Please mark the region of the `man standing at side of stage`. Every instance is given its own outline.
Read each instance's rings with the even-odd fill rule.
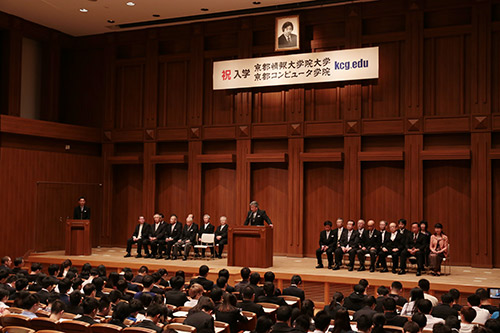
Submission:
[[[273,229],[273,225],[270,219],[267,215],[265,210],[261,210],[259,209],[259,205],[257,201],[253,201],[251,202],[250,203],[250,210],[247,214],[246,221],[245,219],[244,225],[260,226],[264,226],[264,221]]]
[[[78,202],[79,204],[78,206],[74,208],[73,220],[74,219],[85,220],[89,220],[91,215],[90,207],[86,206],[86,200],[84,196],[80,197]]]

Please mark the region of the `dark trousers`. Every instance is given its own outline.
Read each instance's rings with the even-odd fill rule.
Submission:
[[[223,251],[224,249],[224,245],[228,244],[227,243],[227,239],[222,239],[220,240],[216,240],[216,244],[218,244],[219,248],[218,256],[222,256]]]
[[[181,240],[181,242],[176,242],[172,247],[172,255],[175,256],[180,256],[183,249],[184,246],[184,256],[187,257],[193,245],[191,242],[186,242],[186,240]]]
[[[344,253],[341,247],[338,247],[335,251],[335,264],[339,266],[343,265],[342,264],[342,260]],[[356,253],[356,249],[352,248],[346,252],[349,256],[349,266],[354,266],[355,259]]]
[[[157,239],[153,241],[150,241],[146,242],[150,245],[151,249],[151,255],[156,256],[158,252],[160,242],[161,241]]]
[[[406,270],[408,257],[415,256],[417,261],[417,266],[418,270],[423,270],[424,258],[425,253],[418,251],[413,255],[406,249],[402,251],[401,257],[401,261],[400,266],[402,270]]]
[[[387,268],[387,264],[386,259],[388,255],[391,255],[392,257],[393,268],[392,269],[394,270],[398,268],[399,264],[400,251],[393,252],[395,251],[390,250],[387,252],[382,251],[384,250],[380,250],[379,255],[379,263],[380,261],[382,267],[385,268]]]
[[[375,249],[368,249],[368,248],[365,250],[359,249],[357,252],[358,259],[361,267],[365,265],[366,255],[367,254],[371,255],[370,256],[370,267],[374,267],[375,265],[376,260],[377,256],[377,250]]]
[[[325,250],[327,251],[322,251],[319,247],[316,251],[316,256],[318,265],[322,265],[322,253],[326,253],[329,267],[333,265],[333,255],[334,249],[330,247],[329,247]]]
[[[127,247],[126,252],[129,253],[131,252],[132,245],[135,243],[137,243],[137,253],[140,254],[141,254],[144,241],[143,239],[139,239],[135,241],[134,242],[133,238],[131,238],[127,240]],[[149,251],[147,246],[145,245],[144,244],[145,255],[149,254]]]
[[[168,241],[164,240],[160,240],[159,243],[159,251],[158,255],[162,255],[163,252],[164,254],[165,252],[166,256],[170,256],[171,250],[175,242],[174,240]]]

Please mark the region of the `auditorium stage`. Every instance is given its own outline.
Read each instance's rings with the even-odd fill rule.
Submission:
[[[433,290],[437,296],[451,288],[457,288],[465,294],[473,293],[478,287],[500,287],[500,269],[485,269],[457,266],[451,266],[451,274],[438,277],[424,274],[420,277],[416,276],[414,271],[402,276],[389,273],[371,272],[350,272],[345,269],[334,271],[326,269],[315,269],[316,263],[315,258],[302,258],[279,256],[274,256],[274,265],[270,268],[256,268],[251,270],[261,273],[271,270],[276,274],[278,287],[288,286],[292,274],[301,274],[306,292],[314,301],[322,303],[329,301],[334,291],[350,292],[352,285],[357,283],[361,278],[368,279],[373,293],[375,288],[382,285],[389,286],[395,280],[401,281],[404,286],[406,296],[411,288],[415,286],[419,278],[425,278],[430,281]],[[227,268],[231,274],[231,283],[240,278],[239,273],[241,267],[227,267],[227,258],[208,260],[208,259],[170,260],[124,258],[125,248],[112,248],[92,248],[92,256],[65,256],[63,251],[54,251],[39,253],[31,253],[26,260],[27,264],[33,262],[39,262],[43,264],[45,269],[50,264],[55,263],[60,264],[63,260],[68,258],[72,260],[74,266],[79,268],[85,263],[89,263],[94,267],[103,263],[107,268],[107,272],[118,271],[124,267],[128,267],[136,271],[140,266],[145,265],[152,271],[165,267],[171,276],[178,270],[185,270],[187,278],[197,273],[199,265],[206,264],[211,268],[209,277],[215,280],[218,269]]]

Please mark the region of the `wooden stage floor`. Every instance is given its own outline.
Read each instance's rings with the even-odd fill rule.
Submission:
[[[323,282],[353,285],[362,278],[367,279],[372,286],[388,285],[395,280],[401,281],[405,288],[412,288],[420,278],[428,278],[434,290],[449,290],[452,286],[464,291],[472,292],[479,287],[500,287],[500,269],[485,269],[456,266],[451,266],[451,275],[436,277],[424,274],[419,278],[412,272],[402,276],[389,273],[371,272],[350,272],[345,269],[334,271],[326,269],[315,269],[316,263],[315,258],[305,258],[274,256],[274,266],[268,269],[260,268],[252,269],[262,274],[270,270],[274,272],[279,280],[289,280],[293,274],[299,274],[306,281]],[[26,262],[39,262],[43,264],[60,263],[65,259],[69,258],[77,268],[88,262],[95,266],[102,264],[106,266],[109,272],[130,266],[135,272],[141,265],[146,265],[150,269],[154,271],[160,268],[166,268],[171,276],[177,270],[183,270],[188,274],[196,274],[199,266],[205,264],[209,266],[212,274],[216,274],[219,269],[226,268],[230,271],[232,280],[239,278],[240,267],[227,267],[227,258],[210,260],[206,259],[195,259],[191,258],[186,261],[178,260],[162,260],[139,258],[124,258],[124,248],[93,248],[91,256],[65,256],[63,251],[54,251],[39,253],[31,253]]]

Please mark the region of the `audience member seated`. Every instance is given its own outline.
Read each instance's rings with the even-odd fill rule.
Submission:
[[[240,271],[241,281],[235,285],[235,291],[239,292],[241,293],[244,288],[250,284],[249,279],[251,272],[251,270],[247,267],[243,267]]]
[[[386,333],[384,329],[385,324],[386,325],[390,325],[391,324],[387,323],[386,318],[383,313],[377,313],[372,319],[373,323],[373,327],[371,333]]]
[[[384,312],[383,307],[383,302],[388,295],[390,290],[386,287],[385,286],[381,286],[377,288],[377,294],[375,310],[380,313],[382,313]]]
[[[488,319],[485,324],[485,328],[489,329],[490,330],[494,333],[500,333],[500,320],[496,319]]]
[[[372,320],[369,316],[365,315],[362,315],[358,318],[357,323],[357,331],[361,333],[370,333],[372,328],[372,324],[373,324]],[[412,333],[416,333],[418,332],[414,332]]]
[[[434,333],[452,333],[451,329],[443,323],[437,323],[433,325],[432,332]]]
[[[198,301],[203,295],[204,290],[202,286],[197,283],[195,283],[190,286],[188,293],[189,293],[189,300],[185,302],[184,306],[191,307],[195,307],[198,302]]]
[[[185,325],[189,325],[195,327],[197,333],[215,333],[214,320],[212,314],[215,310],[215,306],[213,302],[209,297],[204,296],[201,297],[196,306],[191,309],[188,313],[187,317],[184,322]]]
[[[457,332],[460,330],[460,321],[458,318],[458,316],[450,315],[452,316],[448,316],[445,320],[445,325],[449,327],[450,329],[456,333]]]
[[[302,302],[305,300],[305,294],[304,290],[300,289],[299,287],[302,283],[302,278],[298,275],[293,275],[291,279],[291,283],[289,287],[284,289],[283,291],[283,295],[288,295],[292,296],[299,297]]]
[[[257,272],[253,272],[250,276],[249,282],[249,286],[254,289],[255,297],[258,300],[259,297],[265,294],[262,288],[257,285],[260,283],[260,274]]]
[[[417,312],[417,307],[416,305],[419,300],[421,300],[425,299],[423,290],[419,288],[413,288],[410,292],[410,301],[404,304],[400,314],[403,316],[411,316],[415,313]]]
[[[163,331],[163,327],[161,322],[164,317],[165,311],[165,307],[157,304],[152,304],[148,306],[145,318],[140,322],[133,327],[140,327],[150,329],[154,331],[159,333]]]
[[[310,331],[311,321],[311,320],[308,316],[304,315],[299,315],[293,321],[292,328],[291,332],[296,333],[306,333]],[[330,322],[330,319],[328,315],[328,322]]]
[[[427,324],[427,317],[422,313],[418,312],[414,314],[411,317],[411,321],[417,323],[419,327],[421,332],[423,331]]]
[[[431,314],[435,317],[441,318],[446,320],[449,316],[453,316],[458,317],[458,311],[450,306],[453,302],[453,298],[450,293],[446,293],[441,296],[441,299],[442,303],[437,305],[438,306],[433,307]]]
[[[460,310],[460,314],[461,322],[459,333],[471,333],[473,329],[476,325],[474,324],[473,323],[477,315],[476,311],[473,307],[469,306],[465,306]]]
[[[77,314],[82,315],[83,313],[83,309],[81,305],[80,305],[82,300],[82,296],[81,292],[77,291],[74,291],[70,294],[69,299],[69,306],[68,304],[65,311],[73,314]]]
[[[12,274],[16,274],[14,275],[20,274],[24,275],[27,279],[28,275],[28,271],[27,271],[22,268],[24,265],[24,261],[23,257],[17,257],[16,259],[15,257],[14,263],[13,261],[14,266],[12,269]]]
[[[344,307],[349,310],[357,311],[361,309],[364,305],[365,299],[366,296],[364,295],[365,291],[365,289],[362,285],[358,284],[356,285],[355,285],[353,289],[354,291],[349,296],[345,298],[344,303]]]
[[[274,333],[284,333],[291,332],[292,328],[291,330],[290,324],[292,313],[292,309],[288,305],[284,305],[279,307],[276,311],[276,322],[272,327],[271,331]]]
[[[151,295],[153,298],[156,294],[151,291],[152,286],[154,281],[153,277],[151,275],[147,275],[143,278],[142,282],[143,286],[143,290],[139,292],[137,292],[134,296],[135,299],[139,299],[141,296],[141,295],[146,293]]]
[[[49,319],[53,320],[55,322],[59,322],[63,316],[66,310],[66,306],[62,301],[58,300],[56,300],[51,306]]]
[[[491,315],[495,312],[499,311],[498,307],[491,304],[491,302],[488,290],[484,288],[478,288],[476,291],[476,295],[478,295],[480,299],[480,308],[488,310]]]
[[[9,314],[9,306],[4,302],[7,302],[9,298],[9,293],[7,290],[3,289],[0,288],[0,316],[3,315]]]
[[[418,287],[424,291],[424,298],[430,301],[431,301],[433,307],[437,305],[438,305],[438,299],[434,296],[430,294],[429,293],[430,288],[430,284],[429,280],[425,279],[420,279],[418,282]]]
[[[274,284],[275,276],[275,274],[271,271],[267,271],[264,275],[264,283],[266,282],[270,282]],[[274,296],[278,296],[281,295],[281,290],[277,288],[276,289],[276,285],[274,291]]]
[[[40,303],[38,297],[35,295],[29,295],[25,297],[24,297],[22,301],[22,305],[23,311],[19,314],[26,317],[30,319],[35,318],[38,316],[34,313],[36,313],[40,307]]]
[[[202,285],[205,291],[209,291],[213,288],[214,284],[213,281],[207,280],[207,276],[209,272],[209,268],[207,265],[203,265],[199,267],[199,276],[195,278],[194,278],[190,281],[190,285],[194,283],[198,283],[198,284]]]
[[[427,320],[426,329],[432,329],[435,324],[440,323],[444,324],[444,320],[440,318],[435,317],[431,315],[432,308],[432,304],[431,301],[425,299],[423,300],[419,300],[416,304],[418,311],[422,313],[426,316]]]
[[[396,305],[399,306],[404,306],[405,303],[407,303],[407,299],[402,296],[403,287],[401,282],[397,281],[394,281],[391,285],[391,289],[389,294],[388,296],[392,298],[396,301]]]
[[[386,321],[387,325],[403,327],[404,325],[408,320],[406,317],[401,316],[397,314],[396,309],[396,302],[393,298],[389,297],[383,301],[384,314]]]
[[[96,316],[96,321],[98,321],[97,317],[104,318],[108,317],[111,311],[111,302],[108,296],[109,295],[105,295],[99,299],[98,302],[98,310]]]
[[[223,297],[224,293],[225,293],[222,289],[218,287],[214,287],[211,291],[209,295],[209,296],[212,300],[214,303],[216,309],[221,303],[222,305]]]
[[[239,308],[237,308],[237,300],[235,296],[229,293],[225,293],[223,297],[223,302],[215,311],[215,317],[217,321],[221,321],[229,324],[231,333],[236,333],[238,330],[238,323],[244,323],[248,321],[247,317],[243,316]]]
[[[317,333],[322,333],[327,332],[327,330],[330,324],[330,318],[328,314],[324,311],[319,311],[314,318],[314,325],[315,329],[314,332]]]
[[[333,295],[331,303],[329,305],[325,305],[324,310],[329,314],[331,319],[334,319],[337,311],[341,309],[346,309],[343,307],[344,295],[340,292],[335,292]]]
[[[131,311],[130,305],[129,304],[124,302],[119,302],[116,306],[115,310],[113,311],[111,321],[110,319],[109,324],[111,324],[122,327],[123,328],[127,327],[124,323],[125,319],[130,315]]]
[[[480,298],[478,295],[474,294],[470,295],[467,299],[469,307],[470,305],[476,312],[476,316],[473,321],[474,324],[479,324],[484,325],[485,323],[490,317],[491,316],[488,310],[480,308]]]
[[[27,276],[29,282],[33,282],[37,281],[38,278],[42,272],[42,270],[43,266],[39,263],[37,262],[33,262],[31,265],[30,274],[29,272],[28,278]]]
[[[348,310],[344,309],[339,309],[341,310],[338,310],[335,316],[335,323],[333,328],[332,333],[344,333],[353,332],[353,331],[350,325],[350,320]]]
[[[459,312],[462,307],[459,303],[460,299],[460,295],[461,295],[459,290],[455,288],[453,288],[449,290],[450,295],[453,297],[453,301],[452,308],[453,308]]]
[[[98,323],[95,319],[96,316],[98,311],[99,306],[99,302],[94,298],[88,297],[83,300],[82,304],[83,310],[83,314],[81,317],[75,318],[75,320],[80,321],[82,321],[88,323],[92,325],[93,324]]]
[[[131,281],[133,283],[142,283],[142,280],[144,276],[148,275],[149,271],[148,267],[143,265],[139,268],[138,273]]]
[[[244,311],[246,311],[254,313],[259,317],[265,314],[263,307],[261,305],[254,302],[255,298],[255,294],[253,289],[248,286],[243,289],[242,293],[242,301],[238,302],[237,307],[241,308]]]
[[[375,297],[371,296],[366,296],[364,300],[364,306],[359,310],[354,313],[353,317],[353,321],[357,322],[360,317],[362,316],[366,316],[371,320],[373,316],[378,312],[374,310],[375,308],[376,301]]]
[[[172,290],[167,291],[165,294],[166,299],[166,303],[169,304],[176,306],[183,306],[188,300],[188,299],[185,293],[181,291],[184,285],[184,278],[180,276],[174,276],[170,281],[171,286]]]
[[[448,256],[448,237],[443,233],[442,229],[443,227],[441,223],[435,223],[435,233],[431,236],[430,241],[430,248],[429,263],[432,275],[441,275],[441,265],[444,258]]]
[[[219,278],[222,277],[226,279],[226,281],[229,281],[230,277],[230,274],[228,270],[224,268],[224,269],[219,270],[218,275]],[[228,292],[232,293],[236,291],[235,288],[236,287],[233,287],[228,284],[226,284],[225,290]]]
[[[269,316],[262,316],[257,319],[256,327],[254,331],[251,332],[254,333],[269,333],[271,330],[274,323],[273,322],[270,318]]]
[[[282,306],[287,305],[286,301],[281,297],[275,296],[275,287],[273,283],[271,282],[265,282],[263,287],[264,293],[264,295],[257,298],[257,302],[260,303],[271,303],[276,304]]]
[[[412,321],[408,321],[403,327],[404,333],[418,333],[422,331],[417,323]]]

